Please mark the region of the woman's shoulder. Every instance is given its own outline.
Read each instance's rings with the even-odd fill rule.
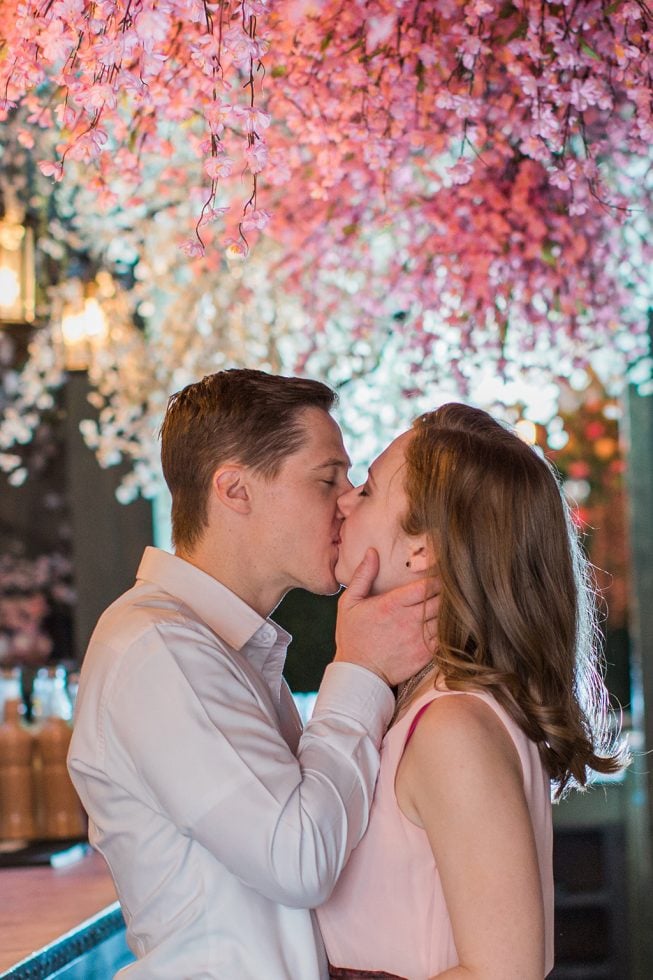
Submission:
[[[523,770],[519,752],[508,731],[485,697],[470,697],[466,693],[452,692],[426,700],[426,707],[405,746],[398,768],[395,787],[398,805],[407,818],[418,826],[425,827],[426,816],[435,809],[452,814],[465,809],[492,805],[497,793],[513,800],[523,797]]]
[[[471,754],[477,759],[507,763],[521,771],[520,762],[512,725],[507,720],[505,712],[491,694],[469,690],[461,692],[441,689],[433,692],[431,697],[421,697],[415,707],[410,741],[414,754],[427,753],[432,759],[435,752],[450,763],[468,764]]]

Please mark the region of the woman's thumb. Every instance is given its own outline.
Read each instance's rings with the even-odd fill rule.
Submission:
[[[357,567],[347,588],[347,595],[350,601],[367,597],[370,593],[373,584],[378,574],[379,568],[379,556],[375,549],[368,548],[363,559]]]

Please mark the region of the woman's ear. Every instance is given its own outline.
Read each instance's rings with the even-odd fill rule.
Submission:
[[[216,502],[233,511],[243,514],[249,513],[251,509],[251,498],[250,489],[247,477],[247,470],[239,464],[226,464],[213,473],[212,486],[212,492]]]
[[[410,538],[408,544],[408,560],[406,564],[413,572],[421,573],[425,573],[434,565],[434,559],[433,550],[431,544],[425,534],[419,536]]]

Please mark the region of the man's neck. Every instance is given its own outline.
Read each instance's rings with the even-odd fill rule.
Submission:
[[[227,544],[210,547],[204,542],[189,550],[176,550],[177,557],[181,558],[217,580],[246,603],[265,619],[278,604],[286,591],[278,585],[265,581],[263,570],[258,568],[257,558],[248,559],[240,546],[238,555],[233,554]]]

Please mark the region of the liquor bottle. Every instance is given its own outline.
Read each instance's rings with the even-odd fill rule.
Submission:
[[[0,839],[11,840],[30,840],[36,836],[33,777],[32,773],[33,737],[22,725],[20,716],[21,702],[18,698],[9,698],[4,705],[4,720],[0,727]]]
[[[0,721],[4,720],[4,705],[6,701],[16,699],[22,702],[22,692],[21,669],[17,667],[10,668],[4,667],[0,669]]]
[[[47,839],[75,838],[86,836],[86,820],[84,812],[67,770],[66,759],[72,733],[71,725],[63,718],[52,715],[41,724],[35,736],[38,765],[39,798],[40,802],[39,811],[40,835]]]

